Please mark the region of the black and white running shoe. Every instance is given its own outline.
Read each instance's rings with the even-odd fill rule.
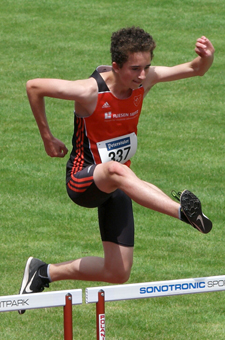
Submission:
[[[42,292],[43,291],[45,287],[49,287],[49,282],[50,282],[48,278],[40,275],[40,268],[47,265],[46,263],[38,259],[32,257],[28,257],[30,258],[28,259],[25,267],[24,274],[19,294],[29,294],[33,293]],[[18,310],[19,314],[24,314],[26,310]]]
[[[172,196],[178,200],[180,201],[181,206],[181,210],[185,216],[188,222],[195,228],[201,232],[206,234],[210,232],[212,228],[212,223],[209,218],[202,213],[201,204],[200,200],[191,192],[187,190],[184,190],[181,194],[181,192],[176,193],[175,191],[172,191]]]

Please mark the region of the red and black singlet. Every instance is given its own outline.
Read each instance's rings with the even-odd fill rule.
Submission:
[[[105,71],[109,71],[110,67],[105,67],[101,66],[90,76],[96,79],[98,86],[98,98],[97,105],[92,115],[84,118],[78,117],[75,113],[74,124],[74,133],[72,141],[73,147],[70,157],[69,163],[73,174],[92,164],[97,164],[111,160],[115,160],[130,166],[130,157],[136,152],[136,144],[137,126],[143,102],[144,90],[142,86],[137,89],[133,90],[131,96],[125,99],[118,99],[112,94],[100,74]]]

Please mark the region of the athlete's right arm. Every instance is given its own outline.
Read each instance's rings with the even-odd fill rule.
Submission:
[[[55,98],[75,101],[79,103],[88,111],[89,107],[93,107],[93,103],[95,103],[95,99],[97,95],[97,88],[95,80],[92,78],[85,80],[71,81],[55,79],[37,79],[29,80],[26,87],[27,93],[31,108],[39,129],[45,148],[47,154],[52,157],[64,157],[68,151],[65,145],[59,140],[54,137],[51,132],[48,123],[45,110],[45,106],[44,97],[50,97]],[[90,111],[91,114],[91,108]]]

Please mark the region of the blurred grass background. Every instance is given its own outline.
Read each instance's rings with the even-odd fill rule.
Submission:
[[[139,149],[132,162],[132,168],[139,177],[155,184],[168,194],[172,189],[181,190],[188,188],[198,195],[202,202],[204,212],[213,220],[214,226],[211,234],[203,235],[182,223],[134,204],[136,230],[134,264],[129,283],[218,275],[224,275],[224,198],[225,186],[224,163],[224,87],[225,83],[224,70],[225,3],[218,0],[210,1],[197,0],[193,1],[179,0],[166,1],[128,0],[121,1],[97,0],[93,1],[43,0],[36,2],[25,0],[1,0],[0,23],[0,85],[0,120],[0,228],[1,236],[0,259],[0,295],[10,295],[18,293],[27,256],[38,257],[47,262],[59,262],[83,256],[102,256],[102,248],[99,235],[96,210],[83,209],[73,204],[67,196],[65,188],[65,166],[67,159],[51,159],[46,155],[35,123],[30,110],[25,90],[26,80],[38,77],[48,77],[70,79],[87,78],[99,64],[110,64],[110,38],[113,31],[126,26],[140,26],[152,34],[157,44],[153,64],[170,66],[188,61],[195,57],[194,46],[197,38],[205,34],[212,42],[216,50],[214,64],[204,77],[188,79],[177,82],[159,84],[153,88],[145,100],[139,126]],[[224,339],[224,293],[216,293],[122,302],[106,304],[106,339],[129,340],[140,339],[175,340]],[[63,317],[61,308],[28,311],[22,317],[17,313],[0,313],[0,338],[7,340],[33,338],[63,339]],[[49,123],[53,133],[70,148],[73,129],[73,102],[46,99],[46,106]],[[73,307],[74,339],[95,339],[95,305],[84,305]],[[85,288],[100,284],[96,282],[63,281],[52,284],[50,290]]]

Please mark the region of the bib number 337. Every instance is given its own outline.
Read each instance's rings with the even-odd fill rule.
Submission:
[[[119,137],[107,140],[97,143],[97,145],[99,153],[102,163],[105,163],[112,160],[117,162],[124,163],[128,161],[136,152],[137,148],[137,137],[135,133],[130,134]]]

